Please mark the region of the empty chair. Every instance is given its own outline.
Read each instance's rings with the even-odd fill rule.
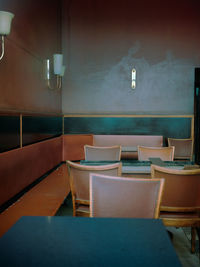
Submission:
[[[199,214],[200,206],[200,169],[186,170],[177,170],[159,166],[151,165],[151,174],[153,179],[161,177],[165,179],[165,187],[161,204],[160,211],[161,209],[160,216],[166,226],[183,227],[192,227],[192,252],[194,252],[195,240],[195,227],[200,225],[200,212]]]
[[[121,157],[121,146],[119,145],[115,146],[101,147],[86,145],[84,146],[85,156],[85,160],[90,161],[120,161]]]
[[[174,159],[174,152],[175,148],[173,146],[167,147],[152,147],[138,146],[138,160],[143,161],[148,161],[150,157],[151,158],[159,158],[164,161],[173,161]]]
[[[121,175],[121,163],[110,164],[98,166],[89,166],[77,164],[70,161],[66,161],[68,168],[69,171],[70,185],[72,197],[73,209],[73,216],[89,216],[89,176],[90,172],[100,173],[104,173],[108,175],[112,175],[119,176]]]
[[[151,179],[133,178],[117,177],[91,173],[90,176],[90,217],[105,217],[146,218],[159,218],[159,211],[160,203],[162,195],[164,183],[164,179]]]
[[[169,146],[173,146],[175,147],[174,158],[174,159],[181,160],[186,160],[184,159],[192,160],[193,150],[193,140],[191,139],[182,139],[168,138],[168,144]]]

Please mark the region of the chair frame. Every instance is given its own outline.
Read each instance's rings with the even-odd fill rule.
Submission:
[[[195,228],[200,226],[200,202],[198,205],[194,206],[179,207],[173,206],[166,206],[162,205],[162,201],[161,204],[160,208],[161,214],[160,218],[161,218],[165,226],[182,227],[191,227],[191,252],[194,253],[195,251],[195,240],[196,232]],[[168,168],[155,165],[151,165],[151,177],[154,178],[158,178],[156,174],[156,169],[159,173],[160,171],[160,176],[165,179],[167,179],[164,174],[169,175],[175,175],[179,176],[188,175],[198,175],[198,173],[200,177],[200,169],[183,170],[173,169]],[[174,217],[179,214],[180,216]],[[167,183],[165,183],[165,186],[167,186]],[[194,216],[192,217],[191,215],[195,215],[195,218]]]
[[[174,159],[174,154],[175,148],[174,146],[166,147],[152,147],[142,146],[138,146],[138,160],[144,161],[148,161],[147,160],[141,159],[141,150],[146,150],[149,154],[150,152],[150,156],[149,157],[154,157],[153,153],[152,156],[151,156],[151,152],[154,153],[156,151],[160,151],[162,152],[170,150],[172,151],[171,154],[169,161],[173,161]],[[158,155],[157,157],[159,157]]]
[[[71,174],[71,167],[79,170],[91,172],[118,169],[118,175],[120,176],[122,172],[122,164],[121,162],[112,164],[101,165],[95,166],[82,165],[78,163],[75,163],[71,161],[67,160],[66,162],[68,169],[69,179],[71,192],[72,198],[73,212],[73,216],[78,216],[89,217],[89,212],[84,210],[82,211],[78,210],[78,206],[81,205],[85,205],[83,206],[89,207],[90,201],[85,199],[81,199],[76,197],[76,190],[74,185],[73,178]],[[88,175],[88,184],[89,182],[89,173]]]
[[[192,160],[193,154],[194,144],[194,140],[191,138],[182,139],[174,138],[169,138],[167,140],[168,142],[168,146],[174,146],[176,150],[176,146],[172,144],[171,145],[171,141],[179,141],[177,142],[181,141],[179,142],[184,141],[182,142],[187,141],[185,142],[190,141],[192,142],[192,145],[190,155],[189,157],[179,156],[177,158],[175,154],[174,158],[178,160],[183,160],[187,159]]]
[[[100,174],[90,173],[90,217],[94,217],[94,210],[93,206],[94,198],[94,194],[92,189],[93,185],[93,179],[94,179],[96,175],[101,177],[96,177],[100,180],[102,179],[100,178],[105,178],[111,181],[122,181],[127,182],[125,181],[134,182],[144,182],[146,183],[157,182],[160,184],[158,194],[156,201],[154,213],[153,219],[158,219],[159,217],[160,209],[160,205],[162,198],[164,187],[164,179],[160,178],[159,179],[155,178],[156,179],[137,178],[119,177],[114,176],[110,176],[102,174]]]
[[[120,148],[119,149],[119,157],[116,159],[112,159],[110,160],[116,161],[120,161],[121,159],[121,145],[109,146],[98,146],[84,145],[85,160],[89,160],[87,158],[87,149],[95,150],[104,151],[104,152],[116,149]]]

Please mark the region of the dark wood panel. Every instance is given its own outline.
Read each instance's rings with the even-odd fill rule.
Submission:
[[[0,116],[0,152],[8,151],[8,150],[19,147],[20,145],[20,117],[18,116]]]
[[[24,116],[22,120],[22,128],[23,136],[22,134],[23,145],[25,145],[33,143],[50,138],[58,136],[62,134],[62,117],[44,117],[38,116],[40,117],[34,116]]]

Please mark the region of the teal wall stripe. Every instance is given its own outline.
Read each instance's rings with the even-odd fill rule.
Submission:
[[[45,117],[37,116],[39,117],[33,116],[23,116],[22,123],[22,131],[23,133],[22,138],[23,142],[23,146],[29,144],[43,140],[61,135],[62,133],[62,117]]]
[[[122,134],[131,135],[163,135],[166,139],[167,137],[180,138],[189,138],[191,135],[191,122],[192,118],[184,117],[65,117],[64,130],[64,134],[86,134],[90,133],[95,134],[115,134],[124,135]]]
[[[80,117],[76,117],[64,117],[64,134],[97,134],[142,135],[163,135],[166,140],[167,137],[180,138],[187,138],[191,137],[191,125],[192,117]],[[62,134],[62,116],[23,116],[22,121],[22,134],[23,146],[50,138],[58,136]],[[0,116],[0,121],[1,125],[0,130],[0,136],[1,140],[0,145],[0,153],[20,146],[20,116]]]

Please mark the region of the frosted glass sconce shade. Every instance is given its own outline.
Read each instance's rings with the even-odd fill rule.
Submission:
[[[63,55],[61,54],[54,54],[53,57],[53,72],[56,76],[57,80],[56,84],[56,88],[55,89],[59,89],[61,88],[62,80],[62,76],[64,76],[65,68],[65,66],[63,66]],[[45,79],[47,80],[47,84],[50,89],[53,89],[55,88],[50,85],[51,74],[50,76],[50,61],[51,60],[47,59],[45,61]]]
[[[15,15],[9,12],[4,11],[0,11],[0,27],[1,43],[1,47],[2,47],[1,49],[2,53],[1,51],[0,61],[3,58],[4,54],[4,36],[9,34],[10,33],[11,25],[12,20],[14,16]]]
[[[54,74],[56,75],[60,75],[62,71],[63,61],[63,55],[61,54],[55,54],[53,55],[54,61]]]
[[[0,12],[0,35],[8,35],[10,33],[11,25],[12,20],[14,16],[15,15],[9,12],[1,11]]]

